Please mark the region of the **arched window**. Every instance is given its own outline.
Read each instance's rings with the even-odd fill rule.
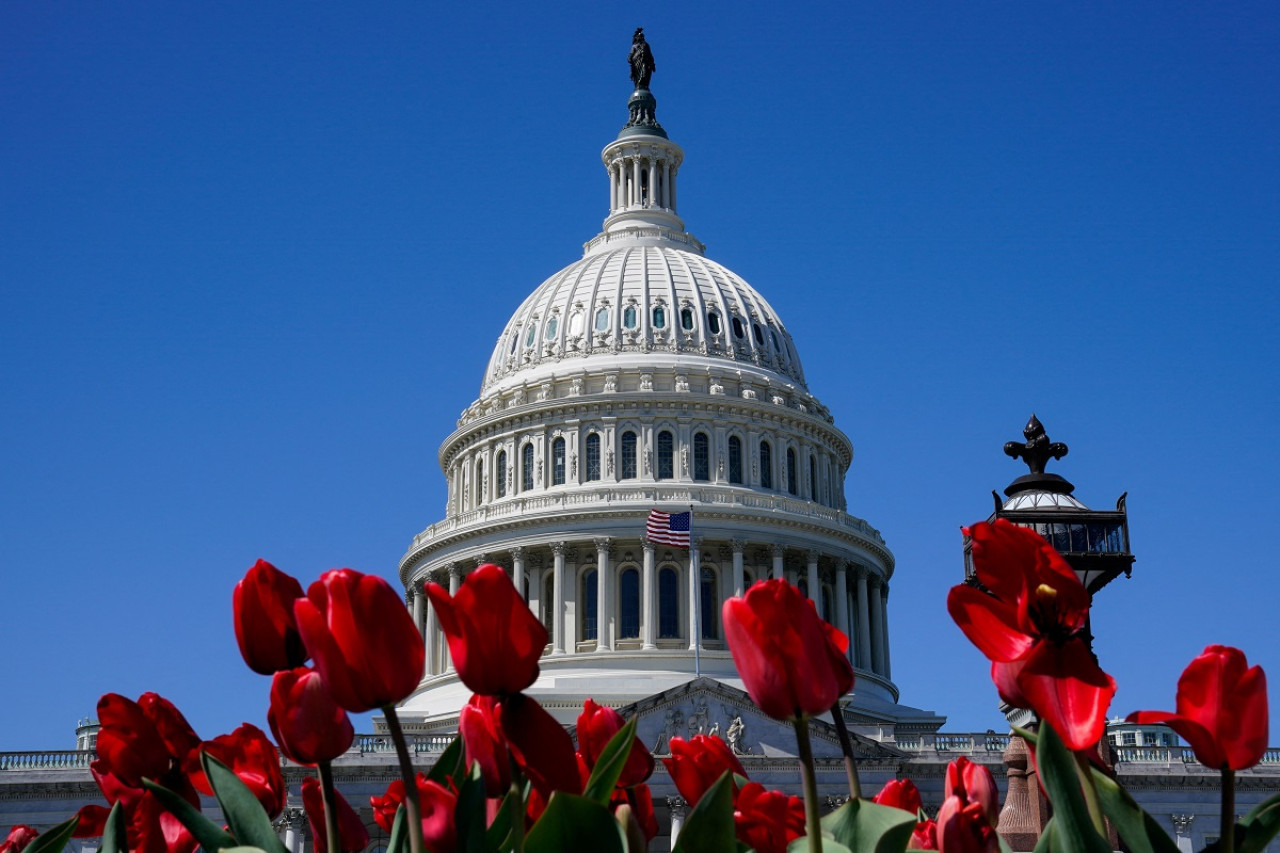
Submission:
[[[544,578],[543,591],[540,607],[543,624],[549,633],[554,633],[554,617],[556,604],[553,573],[548,572]]]
[[[694,435],[693,469],[693,479],[697,481],[710,481],[709,448],[709,438],[705,433],[699,432]]]
[[[619,581],[619,635],[620,639],[638,638],[640,634],[640,574],[635,568],[628,568],[621,573]]]
[[[786,455],[786,463],[787,491],[794,496],[798,493],[797,484],[796,459],[796,455],[793,448],[788,448]]]
[[[522,450],[522,461],[521,484],[522,491],[529,491],[533,489],[534,485],[534,449],[532,443],[526,443]]]
[[[809,455],[809,498],[812,502],[817,500],[817,468],[815,456]]]
[[[759,450],[760,464],[760,477],[761,487],[767,489],[773,489],[772,463],[771,444],[767,441],[761,441]]]
[[[635,479],[637,475],[637,437],[635,432],[627,431],[622,434],[620,443],[621,447],[621,480]]]
[[[670,431],[664,430],[657,435],[657,479],[674,479],[674,437]]]
[[[507,455],[505,451],[500,451],[497,458],[497,465],[494,472],[495,480],[495,493],[498,498],[506,497],[507,469]]]
[[[718,639],[717,615],[720,608],[720,603],[718,599],[718,587],[716,581],[716,573],[714,569],[703,567],[701,571],[700,608],[700,631],[703,639]]]
[[[683,307],[680,312],[680,317],[681,327],[686,331],[692,331],[694,327],[694,320],[692,308],[687,307]]]
[[[730,483],[739,484],[743,483],[742,462],[742,443],[740,438],[736,436],[730,436],[728,440],[728,476]]]
[[[598,572],[594,568],[586,571],[582,577],[580,597],[582,618],[582,641],[598,640]]]
[[[590,433],[586,440],[585,469],[585,481],[597,481],[601,479],[600,438],[599,433]]]
[[[659,638],[679,638],[679,582],[678,573],[674,568],[664,567],[659,571],[658,584],[659,612]]]
[[[483,502],[484,496],[484,461],[481,459],[476,462],[474,489],[474,502],[477,507]]]
[[[552,448],[552,485],[563,485],[565,482],[565,441],[563,437],[558,437],[553,441]]]

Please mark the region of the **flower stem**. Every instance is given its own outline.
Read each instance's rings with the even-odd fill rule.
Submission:
[[[832,710],[832,714],[843,752],[851,799],[861,799],[862,795],[852,740],[847,728],[840,705],[838,703]]]
[[[821,853],[822,843],[815,769],[810,743],[808,717],[802,714],[794,720],[797,737],[800,760],[806,819],[806,833],[810,853]]]
[[[417,784],[403,731],[393,705],[384,705],[382,709],[397,752],[401,774],[405,788],[405,796],[403,802],[406,812],[405,816],[408,822],[408,835],[411,853],[423,853],[424,843],[422,829],[420,803]]]
[[[510,792],[508,797],[509,803],[511,825],[510,836],[511,845],[510,849],[511,853],[523,853],[524,847],[525,813],[525,805],[523,795],[523,785],[519,775],[513,772]]]
[[[327,848],[330,853],[342,853],[340,837],[338,826],[337,803],[331,763],[327,761],[320,761],[318,767],[325,810],[325,820]]]
[[[1221,785],[1222,791],[1220,825],[1220,849],[1227,853],[1235,853],[1235,792],[1234,771],[1228,767],[1224,767],[1221,772]]]
[[[1092,778],[1089,760],[1084,751],[1074,753],[1077,772],[1086,806],[1093,825],[1098,834],[1104,839],[1108,837],[1104,819],[1095,783]]]

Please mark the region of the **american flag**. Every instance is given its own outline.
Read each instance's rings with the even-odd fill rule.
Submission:
[[[651,510],[648,516],[646,528],[648,538],[654,542],[686,548],[690,547],[691,511],[687,512],[672,514],[656,510]]]

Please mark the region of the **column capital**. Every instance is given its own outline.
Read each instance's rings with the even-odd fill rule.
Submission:
[[[771,555],[775,558],[784,557],[787,550],[787,546],[781,543],[772,543],[770,547]]]
[[[612,538],[608,536],[594,537],[593,542],[598,553],[601,554],[607,553],[612,543]]]
[[[550,548],[554,556],[559,558],[563,558],[567,549],[567,544],[563,541],[559,541],[550,543]]]
[[[521,545],[515,545],[517,546],[512,546],[508,549],[511,557],[515,561],[523,560],[526,553],[526,547]]]
[[[668,808],[673,818],[682,819],[685,815],[687,808],[687,802],[682,797],[676,796],[667,798],[667,802]]]
[[[456,579],[460,580],[464,577],[464,572],[461,566],[457,563],[448,563],[445,567],[446,570],[450,579]]]
[[[641,536],[640,539],[641,546],[644,551],[651,553],[655,550],[655,544],[646,536]]]
[[[867,567],[858,563],[850,563],[857,581],[862,582],[866,582],[870,576],[871,573]]]
[[[806,558],[809,563],[817,563],[821,556],[821,552],[815,549],[808,549],[806,552]]]
[[[747,546],[747,540],[740,538],[734,538],[730,540],[731,549],[734,554],[743,554]]]
[[[874,590],[880,590],[885,582],[881,576],[871,571],[867,571],[868,586]]]
[[[480,553],[473,558],[475,565],[477,568],[488,563],[489,559],[487,553]]]

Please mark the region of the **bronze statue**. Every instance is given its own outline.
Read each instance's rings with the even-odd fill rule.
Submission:
[[[630,77],[637,90],[648,88],[652,73],[655,69],[655,62],[650,48],[644,37],[643,28],[636,28],[633,37],[633,43],[628,59],[630,67]]]
[[[1060,459],[1069,453],[1067,445],[1059,442],[1050,442],[1044,428],[1036,416],[1033,413],[1023,432],[1026,442],[1022,444],[1015,442],[1005,443],[1004,452],[1014,459],[1021,457],[1028,466],[1032,474],[1044,474],[1045,465],[1050,458]]]

